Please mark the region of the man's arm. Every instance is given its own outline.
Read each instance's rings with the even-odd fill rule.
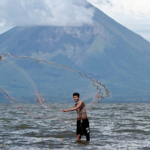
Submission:
[[[64,112],[75,111],[76,110],[80,107],[82,107],[80,106],[84,103],[83,102],[82,100],[78,105],[73,107],[73,108],[67,110],[63,109],[60,111]]]

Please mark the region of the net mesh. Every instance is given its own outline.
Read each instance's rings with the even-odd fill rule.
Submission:
[[[0,67],[2,71],[0,76],[1,82],[0,89],[1,93],[0,96],[2,97],[3,101],[8,103],[15,104],[15,108],[22,110],[25,114],[34,118],[43,119],[49,119],[58,120],[64,122],[67,120],[63,119],[58,115],[60,111],[60,107],[67,103],[71,106],[72,98],[72,93],[77,92],[81,93],[81,100],[86,103],[86,109],[89,110],[96,104],[100,102],[104,97],[110,96],[109,91],[106,86],[97,80],[92,78],[86,74],[82,72],[64,65],[61,65],[47,60],[35,58],[28,56],[18,56],[11,54],[7,53],[0,56]],[[75,116],[71,119],[66,115],[68,114],[63,114],[65,118],[71,122],[75,120]]]

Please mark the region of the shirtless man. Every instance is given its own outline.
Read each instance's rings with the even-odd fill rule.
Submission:
[[[89,141],[90,141],[90,133],[89,122],[87,117],[85,105],[83,101],[79,101],[80,97],[79,93],[74,93],[73,96],[73,98],[75,102],[76,103],[72,109],[67,109],[69,110],[63,109],[61,110],[64,112],[75,111],[76,109],[77,113],[77,129],[76,127],[77,140],[80,140],[82,135],[85,135],[86,136],[86,140]]]

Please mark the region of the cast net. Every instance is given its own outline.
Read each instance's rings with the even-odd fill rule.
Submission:
[[[8,103],[12,104],[15,108],[20,110],[26,115],[34,118],[41,119],[51,119],[57,121],[61,121],[67,123],[69,123],[76,120],[77,113],[68,112],[70,113],[62,113],[59,109],[68,109],[73,107],[73,103],[72,94],[75,92],[79,92],[81,96],[80,98],[86,105],[86,109],[89,110],[101,100],[105,97],[109,97],[109,90],[102,83],[97,80],[92,78],[84,72],[80,71],[80,68],[71,68],[67,66],[59,64],[46,60],[38,58],[35,58],[27,56],[18,56],[11,54],[7,53],[0,56],[0,67],[1,71],[0,78],[0,98],[3,103]]]

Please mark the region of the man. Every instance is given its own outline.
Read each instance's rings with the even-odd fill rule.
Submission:
[[[90,133],[89,122],[87,117],[85,105],[83,101],[79,101],[80,99],[80,94],[78,93],[73,93],[73,98],[76,103],[72,109],[67,109],[69,110],[62,109],[63,112],[75,111],[76,109],[77,113],[77,127],[76,132],[77,136],[77,140],[80,140],[82,135],[85,135],[86,136],[86,140],[89,141],[90,141]]]

